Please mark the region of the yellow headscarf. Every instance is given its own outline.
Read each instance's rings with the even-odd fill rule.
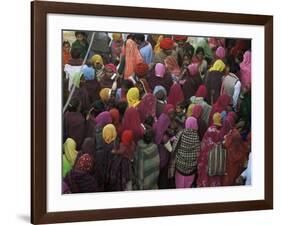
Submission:
[[[71,138],[67,138],[67,139],[64,144],[64,153],[67,160],[70,164],[72,167],[74,164],[78,153],[76,149],[76,142]]]
[[[110,93],[111,89],[109,88],[103,88],[99,93],[99,95],[102,101],[107,102],[110,98]]]
[[[140,99],[139,89],[135,87],[132,88],[131,87],[127,93],[127,97],[128,107],[136,107],[140,102],[139,97]]]
[[[103,64],[103,60],[101,56],[97,54],[96,54],[91,57],[91,61],[93,64],[100,63],[102,66]]]
[[[105,142],[105,143],[109,144],[113,142],[116,139],[117,135],[116,129],[114,125],[113,124],[109,124],[107,125],[103,128],[102,135]]]
[[[113,32],[112,37],[114,41],[119,41],[121,39],[122,35],[121,33],[114,33]]]
[[[222,118],[220,113],[216,112],[215,114],[214,112],[213,119],[213,124],[218,126],[222,126]]]
[[[219,59],[217,60],[216,60],[212,67],[208,70],[211,71],[220,71],[221,72],[225,69],[225,65],[223,61]]]
[[[160,42],[163,40],[164,36],[162,35],[161,34],[158,38],[157,44],[156,44],[154,48],[154,52],[155,54],[159,52],[160,52],[161,48],[160,47]]]
[[[191,103],[193,104],[190,104],[187,110],[186,115],[188,117],[192,116],[193,109],[195,105],[196,104]]]

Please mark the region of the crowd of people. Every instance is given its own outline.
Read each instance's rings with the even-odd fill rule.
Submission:
[[[185,188],[243,185],[251,184],[251,49],[251,41],[243,39],[190,37],[173,35],[131,34],[75,31],[75,42],[63,41],[62,50],[63,101],[66,107],[63,113],[62,186],[62,193],[77,193]]]

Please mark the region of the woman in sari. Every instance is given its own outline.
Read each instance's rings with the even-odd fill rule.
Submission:
[[[136,108],[132,107],[126,109],[125,113],[123,118],[122,125],[123,130],[132,130],[134,135],[134,140],[136,144],[143,136],[144,131],[144,127],[141,122],[139,113]]]
[[[118,149],[112,151],[113,154],[121,155],[130,160],[131,161],[133,161],[136,145],[134,141],[134,135],[132,130],[125,130],[122,132],[120,144]]]
[[[103,148],[103,144],[102,131],[105,125],[112,123],[112,118],[109,112],[108,111],[104,111],[97,116],[95,120],[96,122],[95,131],[96,147],[97,151],[101,150]]]
[[[157,102],[156,103],[156,117],[159,118],[159,116],[163,113],[165,105],[167,104],[167,94],[166,89],[162,86],[159,85],[154,88],[153,93],[156,98]]]
[[[166,90],[168,94],[173,83],[173,80],[171,74],[167,73],[166,69],[164,64],[160,63],[158,63],[154,66],[156,67],[150,71],[147,77],[147,80],[149,84],[151,89],[154,90],[155,87],[161,85],[159,86],[163,86]]]
[[[194,181],[195,177],[195,173],[197,169],[197,160],[200,149],[200,142],[197,130],[198,130],[197,119],[191,116],[191,117],[187,118],[185,122],[185,129],[181,131],[176,135],[176,139],[173,145],[173,148],[175,152],[175,169],[176,167],[175,178],[176,188],[190,188]]]
[[[181,84],[175,83],[171,86],[170,92],[168,96],[167,101],[168,104],[172,104],[174,107],[178,104],[183,102],[184,100],[184,95],[182,91],[182,89],[180,85]]]
[[[202,140],[205,133],[207,129],[208,128],[206,123],[205,122],[202,117],[203,112],[203,108],[200,104],[196,104],[193,109],[192,112],[192,116],[197,119],[198,129],[199,140],[201,141]]]
[[[126,41],[125,50],[125,66],[124,75],[124,79],[127,79],[134,74],[135,68],[137,64],[142,63],[143,63],[143,59],[139,50],[138,49],[137,45],[133,40],[129,39]]]
[[[75,98],[72,98],[68,107],[68,109],[64,114],[64,118],[63,116],[64,121],[63,126],[64,124],[64,139],[68,138],[72,138],[76,143],[77,144],[77,148],[80,149],[84,139],[86,130],[85,129],[85,119],[80,110],[81,105],[79,99]]]
[[[139,89],[135,87],[131,88],[130,88],[127,93],[127,97],[128,107],[135,107],[133,108],[137,107],[140,102],[140,96]]]
[[[93,157],[90,154],[84,153],[78,160],[75,166],[67,175],[64,179],[64,181],[68,186],[72,194],[73,193],[87,193],[94,192],[98,191],[98,188],[96,178],[89,172],[92,170],[94,163]]]
[[[250,88],[251,84],[251,53],[250,51],[246,51],[243,56],[243,60],[240,64],[240,78],[243,92],[246,88]]]
[[[124,43],[122,35],[122,33],[113,33],[112,35],[112,39],[113,39],[110,46],[111,50],[111,57],[113,64],[115,64],[119,62],[120,61],[120,57],[122,50],[123,45]]]
[[[165,66],[168,72],[168,73],[172,75],[172,77],[177,78],[180,76],[181,71],[179,65],[178,65],[176,57],[172,56],[167,56],[164,61]]]
[[[223,61],[219,59],[217,60],[216,60],[212,67],[209,70],[205,78],[205,84],[208,92],[207,99],[208,104],[212,105],[213,103],[217,101],[218,97],[220,96],[220,92],[222,84],[222,79],[224,75],[225,65]]]
[[[225,186],[230,186],[235,185],[236,180],[240,175],[243,171],[247,162],[249,153],[248,143],[242,139],[242,138],[238,130],[234,128],[226,135],[225,139],[225,143],[224,145],[227,151],[226,172],[226,174],[223,178],[222,184]]]
[[[197,187],[208,187],[221,186],[222,182],[223,176],[209,176],[208,171],[208,159],[209,153],[215,146],[217,144],[221,141],[220,136],[220,129],[222,125],[221,117],[220,113],[215,113],[213,117],[213,122],[211,126],[209,127],[205,133],[201,143],[201,148],[200,153],[198,158],[197,175],[198,175],[197,180]]]
[[[210,126],[213,121],[212,119],[215,112],[216,114],[216,112],[220,113],[224,111],[229,111],[229,107],[231,103],[231,97],[228,95],[224,94],[220,96],[219,97],[213,106],[210,114],[209,124]]]
[[[144,123],[147,117],[152,116],[154,119],[156,116],[156,99],[154,95],[150,93],[146,95],[145,95],[143,99],[141,101],[138,107],[138,110],[140,117],[141,122]]]
[[[207,94],[207,90],[205,85],[200,85],[198,89],[195,94],[195,96],[193,96],[190,98],[190,102],[194,104],[198,104],[202,106],[203,107],[202,118],[206,125],[207,127],[209,123],[209,116],[212,109],[212,107],[206,102]]]
[[[63,159],[63,177],[65,177],[70,170],[71,170],[75,163],[76,158],[78,153],[76,149],[76,142],[71,138],[67,138],[63,146],[64,150]]]
[[[168,152],[168,149],[164,146],[169,142],[170,138],[170,135],[168,129],[171,124],[171,119],[172,115],[174,112],[174,107],[171,105],[167,105],[166,104],[164,113],[162,113],[155,124],[154,129],[155,137],[154,139],[155,143],[158,147],[159,154],[160,158],[160,171],[159,176],[158,185],[160,189],[165,189],[169,187],[168,176],[169,163],[171,152],[170,154],[171,148]]]
[[[111,108],[109,112],[110,114],[112,119],[112,123],[115,127],[118,135],[120,138],[122,131],[122,126],[120,116],[120,114],[118,110],[119,109],[113,108],[112,109]]]
[[[115,80],[115,78],[112,78],[116,72],[117,70],[115,65],[111,63],[106,65],[105,65],[103,74],[102,74],[100,78],[100,82],[101,88],[109,88],[111,89]]]
[[[190,99],[190,97],[194,96],[199,87],[202,83],[202,80],[199,74],[198,67],[198,65],[193,63],[189,65],[188,64],[186,72],[184,74],[180,83],[182,86],[182,90],[185,99]]]

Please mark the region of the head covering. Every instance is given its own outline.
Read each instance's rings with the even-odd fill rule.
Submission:
[[[75,169],[78,170],[86,172],[90,172],[91,168],[92,170],[93,164],[93,159],[91,155],[87,153],[86,153],[82,155],[81,155],[77,161],[76,166],[75,164]]]
[[[155,125],[155,137],[154,141],[155,139],[155,144],[159,145],[161,142],[164,134],[168,128],[171,122],[168,116],[164,113],[162,113],[158,119]]]
[[[191,77],[192,75],[192,77],[198,75],[199,70],[198,69],[198,64],[194,63],[191,64],[187,66],[189,67],[187,67],[189,71]]]
[[[110,95],[111,89],[109,88],[102,88],[99,93],[99,95],[102,101],[106,102],[107,101],[110,99]]]
[[[93,155],[95,151],[95,146],[96,146],[95,142],[95,138],[91,137],[86,137],[88,138],[85,138],[81,147],[81,151],[84,153],[87,153]]]
[[[192,116],[196,118],[197,119],[199,119],[201,116],[203,111],[203,107],[199,104],[197,104],[193,107],[192,112]]]
[[[210,47],[209,46],[207,41],[206,38],[198,38],[199,41],[197,42],[196,46],[195,50],[196,48],[195,53],[198,47],[199,47],[203,48],[205,57],[210,58],[208,59],[212,59],[213,57],[213,55]]]
[[[114,73],[116,73],[117,70],[115,65],[111,63],[108,64],[107,65],[106,63],[105,68],[109,69]]]
[[[109,113],[110,113],[112,120],[112,122],[115,126],[119,124],[120,116],[120,114],[118,110],[119,109],[113,108],[111,109],[110,109]]]
[[[225,70],[225,65],[223,61],[221,59],[217,59],[219,60],[216,60],[212,67],[208,70],[211,71],[218,71],[223,72],[224,68]]]
[[[102,134],[103,138],[105,142],[105,143],[109,144],[113,142],[116,139],[117,135],[116,129],[114,125],[112,124],[107,124],[103,129]]]
[[[225,57],[225,49],[222,47],[220,46],[216,49],[216,53],[215,53],[218,59],[224,59]]]
[[[215,114],[214,112],[213,119],[213,124],[218,126],[222,126],[222,121],[221,114],[217,112]]]
[[[162,86],[161,85],[157,85],[157,87],[156,85],[153,91],[153,93],[157,98],[156,94],[159,92],[162,92],[164,97],[165,95],[167,98],[167,93],[166,89]]]
[[[146,76],[149,68],[148,64],[144,63],[140,63],[136,65],[135,70],[136,71],[134,71],[137,77],[142,78]]]
[[[175,106],[179,103],[183,102],[184,100],[184,95],[181,87],[180,84],[176,83],[174,83],[171,87],[169,95],[167,101],[168,104],[171,104]]]
[[[158,77],[163,78],[165,74],[166,70],[165,65],[161,63],[157,63],[155,67],[155,76]]]
[[[64,153],[67,160],[70,164],[72,167],[74,164],[78,153],[76,149],[76,145],[75,141],[71,138],[67,138],[64,144]]]
[[[139,114],[136,108],[132,107],[128,108],[127,108],[124,115],[122,125],[124,126],[122,126],[124,130],[127,129],[132,130],[134,134],[134,138],[136,141],[140,139],[142,137],[143,133],[143,129],[141,125],[141,122]]]
[[[154,48],[154,52],[155,54],[159,53],[161,49],[160,44],[164,37],[162,36],[164,35],[160,35],[158,38],[157,42]]]
[[[225,110],[226,110],[226,108],[231,102],[231,97],[229,95],[225,94],[224,94],[220,96],[219,96],[216,102],[213,107],[214,108],[218,111],[215,111],[220,113]]]
[[[82,73],[86,81],[87,80],[93,80],[94,78],[95,70],[93,68],[86,65],[85,64],[82,68]]]
[[[160,43],[160,48],[162,49],[169,50],[173,48],[174,46],[174,41],[170,38],[163,38],[163,39]]]
[[[122,39],[122,33],[113,33],[112,36],[113,41],[118,41]]]
[[[207,97],[207,89],[205,85],[200,85],[195,95],[196,97],[200,97],[205,98]]]
[[[168,112],[173,109],[175,109],[174,105],[170,104],[166,104],[164,107],[163,113],[167,115],[168,115]]]
[[[187,118],[185,122],[185,128],[188,129],[198,130],[198,128],[197,119],[194,117],[191,116]]]
[[[132,143],[134,135],[133,137],[133,131],[131,130],[124,130],[121,137],[121,142],[125,145],[130,145]]]
[[[99,64],[103,65],[103,60],[101,56],[97,54],[96,54],[92,56],[91,61],[94,65],[97,63],[101,63]]]
[[[195,104],[191,103],[193,104],[190,104],[187,110],[186,115],[188,117],[192,116],[193,110],[193,109],[195,106]]]
[[[140,99],[139,101],[140,96],[139,89],[135,87],[131,88],[130,88],[127,93],[127,97],[128,107],[135,107],[140,103]]]
[[[149,93],[145,95],[141,101],[138,107],[138,111],[140,115],[141,122],[144,123],[145,119],[149,116],[155,117],[156,115],[156,99],[154,95],[150,93]]]
[[[174,56],[167,56],[164,61],[165,65],[167,69],[172,75],[179,76],[181,72],[180,68],[176,59]]]
[[[186,36],[180,35],[177,35],[173,36],[173,39],[176,41],[185,41],[189,38]]]
[[[112,123],[112,119],[110,113],[107,111],[105,111],[101,113],[96,117],[95,121],[96,119],[96,125],[102,127],[103,127],[108,124]]]
[[[248,89],[251,85],[251,53],[250,51],[246,51],[243,56],[243,60],[240,64],[240,76],[242,87],[243,88],[248,87]]]

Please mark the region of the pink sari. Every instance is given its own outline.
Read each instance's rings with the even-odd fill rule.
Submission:
[[[243,60],[240,64],[240,77],[242,89],[247,88],[249,88],[251,85],[251,53],[250,51],[246,51],[243,56]]]

